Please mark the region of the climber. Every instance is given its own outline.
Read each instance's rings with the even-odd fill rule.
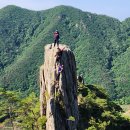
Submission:
[[[81,74],[78,76],[77,77],[78,82],[82,83],[83,85],[84,83],[84,81],[83,74]]]
[[[59,79],[60,75],[63,70],[63,65],[59,65],[58,68],[58,73],[56,77],[56,81],[53,82],[58,83],[59,86]]]
[[[57,42],[57,46],[59,49],[59,31],[57,29],[54,33],[54,48]]]
[[[63,51],[65,47],[63,49],[57,48],[58,50],[55,56],[56,58],[56,62],[58,66],[58,63],[60,63]]]

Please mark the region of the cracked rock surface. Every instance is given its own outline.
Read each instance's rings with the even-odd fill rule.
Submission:
[[[59,50],[56,45],[54,48],[53,44],[50,50],[50,44],[49,44],[45,46],[44,63],[40,68],[40,108],[41,116],[45,115],[47,119],[46,126],[46,130],[76,130],[77,128],[78,121],[79,117],[77,99],[77,88],[76,71],[76,67],[75,58],[73,53],[69,48],[68,46],[61,44],[59,46],[60,50],[62,50],[62,55],[60,55],[60,59],[57,60],[57,55],[59,51]],[[59,66],[63,66],[61,72],[57,71],[59,70]]]

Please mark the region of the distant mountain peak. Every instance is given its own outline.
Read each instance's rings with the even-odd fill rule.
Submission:
[[[17,9],[15,8],[19,9],[21,8],[21,7],[14,5],[8,5],[2,8],[3,9]]]

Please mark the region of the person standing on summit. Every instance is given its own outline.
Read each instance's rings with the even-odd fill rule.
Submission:
[[[54,48],[57,42],[57,46],[59,49],[59,31],[57,29],[54,33]]]

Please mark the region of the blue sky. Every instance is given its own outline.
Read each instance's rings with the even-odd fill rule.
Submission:
[[[75,7],[84,11],[90,12],[92,13],[101,14],[113,17],[118,19],[122,21],[123,20],[126,18],[130,17],[130,0],[0,0],[0,8],[2,8],[8,5],[16,5],[25,8],[33,10],[43,10],[54,7],[60,5],[68,5],[74,7]]]

